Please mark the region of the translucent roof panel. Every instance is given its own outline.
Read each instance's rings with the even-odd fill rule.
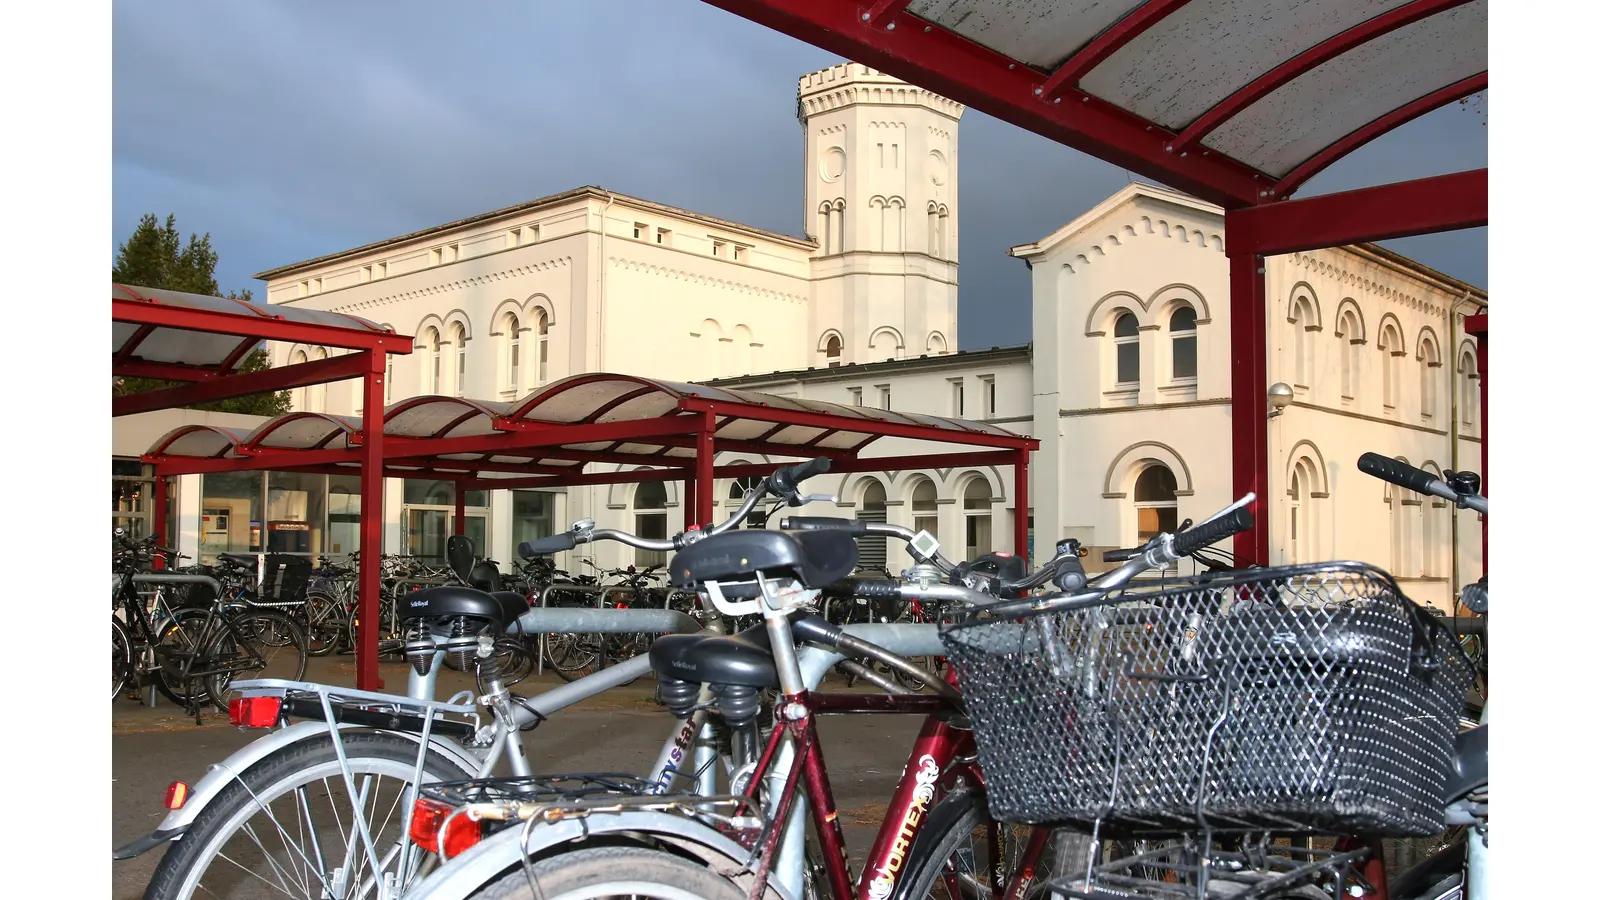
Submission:
[[[113,361],[173,364],[211,369],[237,360],[263,340],[277,338],[275,332],[285,325],[313,326],[325,333],[309,343],[352,349],[375,347],[375,338],[392,332],[362,317],[280,304],[270,304],[112,283]],[[185,315],[194,313],[207,314],[206,329]],[[219,323],[229,330],[220,334]]]
[[[349,446],[348,435],[359,433],[361,423],[359,419],[312,412],[297,412],[271,419],[251,433],[247,441],[248,446],[265,449],[337,449]]]
[[[510,410],[509,404],[430,395],[412,398],[392,404],[385,411],[385,434],[403,437],[424,438],[439,438],[489,434],[494,432],[494,419],[507,415]]]
[[[801,103],[825,105],[824,87],[846,78],[870,87],[892,75],[1231,210],[1285,199],[1316,171],[1409,120],[1487,88],[1487,0],[915,0],[869,4],[855,0],[705,0],[722,8],[857,62],[833,67],[825,77],[801,82]]]
[[[173,430],[159,439],[153,444],[150,452],[179,456],[206,458],[238,456],[237,450],[242,446],[249,435],[248,429],[201,425],[186,425]]]

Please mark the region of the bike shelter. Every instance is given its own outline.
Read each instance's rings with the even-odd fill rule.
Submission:
[[[705,0],[705,2],[1223,207],[1230,274],[1234,495],[1268,496],[1265,256],[1488,225],[1487,168],[1291,200],[1307,180],[1370,142],[1420,116],[1488,89],[1487,0],[1397,0],[1360,4],[1339,0],[1233,3],[1210,0],[1069,0],[1021,4],[1012,0]],[[1233,540],[1240,564],[1269,562],[1267,504],[1255,503],[1255,528]],[[1466,326],[1480,341],[1484,491],[1488,483],[1486,314]]]
[[[973,466],[1012,466],[1014,474],[1015,549],[1025,555],[1028,547],[1028,462],[1039,441],[992,424],[610,373],[585,373],[556,381],[513,403],[430,395],[407,398],[386,407],[372,402],[364,418],[297,411],[274,417],[251,431],[208,425],[185,425],[162,436],[144,457],[159,476],[254,470],[363,475],[360,616],[377,620],[379,544],[366,544],[369,529],[376,535],[383,522],[381,478],[430,478],[455,482],[456,531],[462,533],[466,491],[674,481],[682,483],[686,523],[711,524],[715,479],[762,476],[802,458],[828,457],[834,473]],[[368,630],[357,649],[357,688],[378,689],[376,630]],[[884,437],[944,445],[931,453],[867,456],[862,453]],[[717,465],[718,451],[783,461]]]

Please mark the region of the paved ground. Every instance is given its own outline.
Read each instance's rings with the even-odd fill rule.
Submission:
[[[152,709],[123,699],[113,704],[113,842],[118,845],[152,830],[166,812],[161,803],[166,786],[173,780],[198,781],[205,768],[260,734],[232,728],[223,716],[207,716],[202,726],[181,717],[182,711],[164,703]],[[653,702],[654,684],[647,677],[555,715],[530,736],[529,746],[537,772],[614,770],[640,772],[646,770],[671,730],[671,719]],[[867,850],[921,720],[908,716],[823,717],[819,727],[852,858],[861,858]],[[134,860],[114,864],[114,900],[139,898],[163,851],[159,849]],[[314,660],[306,678],[353,684],[353,661],[348,657]],[[407,668],[400,663],[383,665],[381,673],[391,690],[403,690]],[[517,685],[518,692],[529,696],[561,682],[549,676]],[[441,677],[440,697],[467,685]]]

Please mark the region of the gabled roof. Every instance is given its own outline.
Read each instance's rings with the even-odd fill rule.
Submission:
[[[1222,208],[1174,190],[1139,182],[1134,182],[1116,192],[1089,210],[1040,240],[1031,243],[1014,246],[1008,250],[1008,255],[1019,258],[1028,259],[1040,256],[1091,226],[1122,206],[1141,197],[1221,219],[1224,213]]]

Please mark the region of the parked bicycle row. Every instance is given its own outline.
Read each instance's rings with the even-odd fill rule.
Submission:
[[[180,791],[157,831],[117,851],[118,859],[167,846],[146,897],[591,898],[783,898],[1067,897],[1082,900],[1246,897],[1414,900],[1487,896],[1487,725],[1461,721],[1477,671],[1459,639],[1462,622],[1423,613],[1384,571],[1350,562],[1233,570],[1212,546],[1251,527],[1250,495],[1201,523],[1188,523],[1114,556],[1115,569],[1090,577],[1077,543],[1063,540],[1036,570],[1002,553],[955,563],[926,532],[844,519],[790,516],[776,529],[737,529],[765,498],[793,509],[817,498],[800,494],[802,480],[828,468],[818,460],[769,475],[727,522],[659,540],[577,523],[572,530],[518,548],[529,563],[599,540],[671,554],[668,600],[660,606],[531,605],[527,592],[485,589],[470,539],[450,541],[450,583],[412,592],[395,611],[402,655],[412,666],[406,695],[380,694],[280,677],[231,682],[230,717],[238,726],[273,729]],[[533,773],[523,742],[560,709],[649,673],[673,722],[649,772]],[[923,723],[863,865],[850,865],[814,719],[819,713],[922,715]],[[650,639],[635,655],[536,697],[511,692],[515,642],[550,635]],[[1441,479],[1369,453],[1360,470],[1487,514],[1487,502],[1466,479]],[[861,536],[902,542],[911,563],[898,579],[853,577]],[[1384,870],[1384,840],[1428,840],[1438,851],[1392,879]],[[479,689],[441,702],[433,696],[441,666],[473,670]],[[821,692],[822,677],[839,666],[882,692]],[[1183,559],[1209,560],[1202,574],[1138,581]],[[1487,613],[1486,579],[1462,597],[1473,613]],[[675,592],[694,596],[701,618],[672,606]]]

